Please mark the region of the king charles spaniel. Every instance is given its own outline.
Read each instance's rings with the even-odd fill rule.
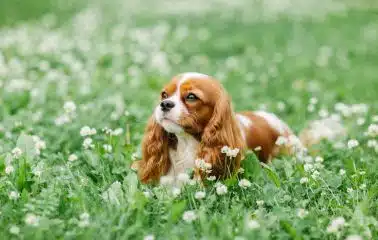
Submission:
[[[245,150],[249,149],[255,151],[260,161],[266,162],[283,150],[287,151],[290,144],[277,144],[280,137],[288,139],[293,143],[300,143],[286,124],[273,114],[261,111],[234,113],[232,107],[229,95],[218,81],[212,77],[201,73],[185,73],[175,76],[161,91],[160,101],[147,125],[142,145],[142,159],[138,164],[138,172],[141,182],[146,183],[157,182],[161,177],[166,175],[175,178],[188,169],[195,169],[195,174],[199,179],[208,176],[214,176],[219,179],[228,177],[238,170]],[[199,161],[205,163],[206,172],[197,165]]]

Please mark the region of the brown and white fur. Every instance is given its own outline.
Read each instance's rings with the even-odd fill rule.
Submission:
[[[261,111],[234,113],[231,104],[230,97],[219,82],[210,76],[198,73],[184,73],[176,76],[164,87],[161,93],[161,101],[154,111],[147,125],[142,145],[142,159],[138,164],[138,171],[140,179],[143,183],[159,182],[160,177],[167,175],[174,178],[188,169],[196,169],[195,159],[202,159],[212,166],[211,175],[220,178],[228,177],[238,169],[243,156],[243,151],[249,149],[254,150],[261,161],[267,162],[280,152],[280,147],[275,143],[280,136],[287,137],[294,135],[286,124],[273,114]],[[220,150],[225,146],[242,150],[230,161]],[[204,177],[204,174],[197,169],[197,177]]]

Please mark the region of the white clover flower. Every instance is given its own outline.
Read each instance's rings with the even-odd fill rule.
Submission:
[[[143,195],[147,198],[151,198],[152,196],[151,192],[147,191],[143,191]]]
[[[371,137],[375,137],[378,136],[378,124],[370,124],[366,133],[367,135]]]
[[[315,158],[315,162],[321,163],[325,161],[324,160],[322,157],[318,156]]]
[[[105,152],[110,153],[112,152],[112,146],[108,144],[104,144],[103,147],[105,151]]]
[[[202,191],[199,191],[195,193],[195,198],[199,200],[204,199],[206,196],[206,192]]]
[[[312,174],[311,176],[313,179],[317,179],[320,175],[320,174],[316,169]]]
[[[340,169],[339,171],[339,175],[344,176],[346,173],[347,172],[343,169]]]
[[[216,179],[216,177],[214,176],[211,176],[207,177],[207,180],[210,181],[215,181]]]
[[[370,139],[372,140],[368,140],[367,145],[369,148],[376,148],[378,145],[378,141],[374,139]]]
[[[306,177],[302,177],[300,180],[300,183],[303,184],[310,182],[308,181],[310,180]]]
[[[220,183],[216,186],[216,193],[219,195],[223,195],[227,193],[228,191],[227,186],[224,185]]]
[[[238,173],[243,174],[245,171],[245,169],[241,167],[238,169]]]
[[[78,160],[78,159],[77,155],[73,154],[70,154],[68,158],[68,161],[73,162],[77,160]]]
[[[287,145],[288,141],[288,140],[287,138],[283,136],[279,136],[276,141],[275,144],[278,146],[283,146]]]
[[[262,207],[263,206],[265,202],[262,200],[257,200],[256,203],[259,207]]]
[[[11,152],[13,156],[14,159],[17,159],[21,157],[23,153],[23,152],[20,148],[16,147],[17,148],[14,148]]]
[[[237,157],[238,154],[240,150],[237,148],[230,150],[228,154],[227,155],[228,157],[232,157],[233,158]]]
[[[97,133],[96,129],[92,128],[89,127],[89,126],[86,126],[82,127],[80,131],[80,135],[84,137],[87,136],[95,135]]]
[[[351,193],[355,190],[352,188],[347,188],[347,192],[350,193]]]
[[[247,228],[251,230],[254,230],[260,228],[260,224],[255,220],[249,220],[247,223]]]
[[[153,235],[148,235],[143,238],[145,240],[155,240],[155,236]]]
[[[212,165],[209,163],[205,162],[205,160],[203,159],[199,159],[195,160],[195,163],[196,167],[200,169],[201,170],[206,171],[210,173],[211,171]]]
[[[112,136],[119,136],[124,133],[122,132],[125,131],[121,128],[118,128],[113,131],[111,133]]]
[[[351,149],[355,148],[359,146],[359,142],[355,139],[352,139],[348,141],[347,144],[348,148]]]
[[[72,101],[67,101],[66,103],[65,101],[63,108],[65,112],[71,114],[69,113],[73,113],[75,112],[77,107],[76,108],[76,104]]]
[[[297,216],[302,219],[306,217],[308,215],[308,211],[302,208],[301,208],[297,210]]]
[[[345,239],[348,240],[363,240],[363,238],[361,236],[357,235],[350,235]]]
[[[85,149],[89,149],[94,148],[94,144],[92,144],[93,140],[90,138],[86,138],[83,142],[83,146]]]
[[[366,120],[365,119],[361,117],[362,118],[358,118],[356,123],[357,123],[358,126],[361,126],[365,124]]]
[[[239,186],[240,187],[244,189],[248,189],[247,188],[251,187],[251,185],[252,185],[250,181],[246,179],[241,179],[238,184]]]
[[[18,226],[14,225],[13,225],[9,228],[9,232],[14,235],[19,235],[20,231],[20,228]]]
[[[190,176],[186,173],[180,173],[179,175],[178,173],[177,179],[179,183],[184,184],[188,184],[190,180]]]
[[[10,200],[15,200],[19,199],[20,195],[17,191],[10,191],[8,195]]]
[[[8,175],[14,172],[15,170],[13,166],[11,165],[7,165],[5,169],[5,173]]]
[[[223,146],[221,149],[221,153],[228,153],[230,149],[228,146]]]
[[[36,215],[31,213],[27,213],[29,214],[26,214],[25,219],[25,223],[28,225],[33,226],[35,227],[39,225],[40,217]]]
[[[78,225],[80,228],[84,228],[88,226],[89,226],[90,222],[89,221],[90,215],[86,212],[85,212],[81,214],[80,217],[80,222],[79,220]]]
[[[257,152],[262,150],[262,147],[261,146],[257,146],[254,150],[254,151],[258,151]]]
[[[197,219],[197,216],[195,212],[193,211],[185,211],[182,218],[185,222],[190,223]]]
[[[71,120],[69,116],[66,115],[62,115],[58,117],[54,120],[55,125],[57,126],[61,126],[67,123],[71,122]]]
[[[177,198],[181,193],[181,189],[176,187],[173,187],[171,191],[172,192],[172,196],[175,198]]]
[[[174,178],[170,176],[162,176],[160,179],[160,184],[163,185],[172,185],[174,181]]]
[[[309,163],[305,163],[307,164],[304,164],[304,169],[306,172],[310,172],[314,169],[314,165]]]
[[[329,225],[328,224],[327,231],[329,233],[335,233],[339,231],[345,224],[345,219],[342,217],[338,217],[334,219],[333,219]]]
[[[362,190],[365,190],[366,188],[366,184],[362,184],[358,187]]]

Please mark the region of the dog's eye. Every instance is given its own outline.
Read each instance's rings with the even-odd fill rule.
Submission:
[[[164,99],[168,98],[168,95],[164,90],[161,94],[161,98]]]
[[[195,94],[191,93],[189,93],[186,97],[186,101],[196,101],[198,98]]]

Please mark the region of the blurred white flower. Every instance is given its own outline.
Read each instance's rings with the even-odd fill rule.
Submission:
[[[197,215],[196,214],[194,211],[185,211],[182,218],[183,218],[184,221],[189,223],[192,222],[197,219]]]
[[[351,149],[355,148],[359,146],[359,142],[355,139],[352,139],[348,141],[347,144],[348,148]]]
[[[347,172],[343,169],[340,169],[339,171],[339,175],[344,176],[346,173]]]
[[[14,148],[11,152],[13,156],[14,159],[17,159],[21,157],[23,153],[23,152],[20,148],[16,147],[17,148]]]
[[[250,187],[252,186],[250,185],[252,185],[250,181],[246,179],[241,179],[238,184],[241,188],[246,189]]]
[[[95,135],[97,133],[96,129],[92,128],[89,127],[89,126],[86,126],[82,127],[80,131],[80,135],[84,137],[86,136]]]
[[[9,228],[9,232],[14,235],[19,235],[20,231],[20,228],[18,226],[14,225],[13,225]]]
[[[118,128],[113,131],[111,133],[112,136],[121,136],[119,135],[123,134],[123,129],[122,128]]]
[[[174,180],[173,177],[169,176],[162,176],[160,179],[160,184],[163,185],[169,185],[173,184]]]
[[[308,181],[310,180],[306,177],[302,177],[300,180],[300,183],[303,184],[310,182]]]
[[[73,162],[77,160],[78,159],[77,155],[73,154],[70,154],[68,158],[68,161]]]
[[[275,144],[279,146],[284,146],[288,143],[288,139],[287,138],[283,136],[279,136],[276,141]]]
[[[15,169],[14,168],[12,165],[7,165],[5,169],[5,173],[8,175],[14,172]]]
[[[322,157],[318,156],[315,158],[315,162],[321,163],[325,161],[324,160]]]
[[[352,188],[347,188],[347,192],[350,193],[351,193],[355,190]]]
[[[260,228],[260,224],[255,220],[249,220],[247,223],[247,228],[251,230],[254,230]]]
[[[176,187],[173,187],[171,191],[172,192],[172,196],[175,198],[177,198],[181,193],[181,189]]]
[[[245,169],[241,167],[238,169],[238,173],[243,174],[245,171]]]
[[[216,179],[216,177],[214,176],[211,176],[207,177],[207,180],[211,181],[215,181]]]
[[[330,223],[327,228],[327,232],[330,233],[335,233],[339,231],[345,224],[345,219],[342,217],[338,217],[334,219],[330,222]]]
[[[104,144],[103,147],[105,151],[105,152],[110,153],[112,152],[112,146],[108,144]]]
[[[153,235],[148,235],[143,238],[145,240],[155,240],[155,236]]]
[[[224,185],[219,183],[216,187],[216,193],[219,195],[223,195],[227,193],[228,192],[227,188],[228,187]]]
[[[76,104],[72,101],[67,101],[66,103],[65,101],[63,108],[66,113],[70,114],[75,112],[77,107],[76,108]]]
[[[265,202],[262,200],[257,200],[256,203],[259,207],[262,207],[263,206]]]
[[[151,198],[152,196],[151,192],[147,191],[144,191],[143,194],[146,198]]]
[[[199,191],[195,193],[195,198],[199,200],[204,199],[206,196],[206,192],[202,191]]]
[[[8,195],[10,200],[15,200],[19,199],[20,195],[17,191],[10,191]]]
[[[378,124],[370,124],[366,133],[368,136],[373,137],[377,137],[378,135]]]
[[[307,164],[304,164],[304,169],[306,172],[310,172],[314,169],[314,165],[309,163],[305,163]]]
[[[179,175],[178,173],[177,179],[180,184],[188,184],[190,180],[190,176],[186,173],[180,173]]]
[[[362,190],[365,190],[366,188],[366,184],[362,184],[358,187]]]
[[[308,211],[305,209],[301,208],[297,210],[297,216],[302,219],[308,215]]]
[[[89,226],[90,222],[89,221],[90,215],[86,212],[85,212],[81,214],[79,218],[80,218],[78,224],[78,225],[80,228],[84,228],[88,226]]]
[[[345,239],[348,240],[363,240],[363,238],[361,236],[357,235],[350,235]]]
[[[83,146],[85,149],[89,149],[94,148],[94,144],[92,144],[93,140],[90,138],[86,138],[83,142]]]
[[[226,154],[226,156],[234,158],[237,156],[240,150],[238,148],[232,149],[231,148],[227,146],[223,146],[221,149],[221,152]]]
[[[33,226],[35,227],[39,225],[40,217],[36,215],[31,213],[27,213],[29,214],[26,214],[25,219],[25,223],[28,225]]]

